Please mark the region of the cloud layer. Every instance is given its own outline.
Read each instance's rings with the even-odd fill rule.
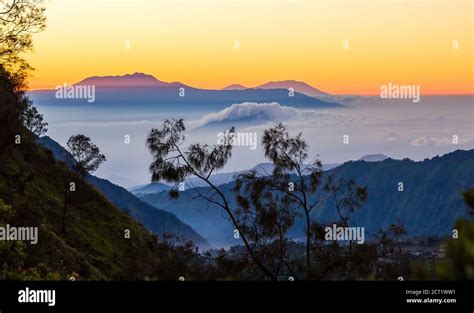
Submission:
[[[237,122],[241,121],[250,122],[263,122],[284,120],[298,116],[298,115],[303,112],[294,108],[283,106],[276,102],[266,103],[244,102],[245,103],[235,104],[216,113],[211,113],[205,116],[201,119],[199,124],[204,125],[214,122]]]

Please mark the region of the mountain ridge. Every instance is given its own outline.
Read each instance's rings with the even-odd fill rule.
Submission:
[[[267,162],[258,164],[250,169],[230,172],[217,173],[210,176],[210,181],[217,186],[231,182],[234,176],[238,174],[250,171],[255,170],[258,175],[266,175],[271,174],[273,168],[273,164]],[[127,189],[128,190],[139,198],[147,194],[170,190],[171,186],[164,183],[158,182],[152,182],[152,183],[133,186]],[[192,177],[187,180],[189,185],[200,187],[206,186],[204,182],[203,184],[198,178]],[[338,166],[342,164],[335,163],[333,164],[323,164],[323,170],[329,170]]]
[[[170,82],[170,83],[159,80],[152,75],[139,72],[132,74],[116,75],[98,76],[94,76],[88,77],[73,85],[93,85],[97,87],[180,87],[187,86],[179,82]]]
[[[94,186],[100,192],[112,203],[135,219],[156,235],[161,236],[168,233],[173,233],[182,239],[192,241],[198,246],[203,249],[210,248],[209,243],[190,226],[171,213],[160,209],[143,202],[124,188],[116,185],[105,179],[100,178],[93,175],[89,175],[84,179]],[[45,136],[37,139],[38,143],[51,151],[56,159],[64,162],[67,167],[72,169],[75,162],[73,158],[63,147],[48,136]]]
[[[50,150],[36,144],[34,139],[24,133],[21,144],[3,146],[0,150],[0,223],[20,227],[37,227],[37,244],[17,240],[1,243],[3,265],[0,271],[0,276],[5,280],[49,281],[90,280],[176,280],[187,265],[181,261],[188,253],[167,243],[162,241],[111,203],[98,191],[78,175],[67,168],[65,164],[56,160]],[[70,190],[71,183],[75,184],[75,190]]]
[[[293,88],[295,92],[301,93],[311,97],[323,95],[329,95],[303,81],[289,80],[284,80],[282,81],[270,81],[252,88],[256,89],[260,88],[261,89],[286,89]]]
[[[466,216],[466,208],[460,192],[470,189],[474,186],[474,150],[458,150],[453,152],[420,161],[414,161],[409,159],[397,160],[389,158],[382,161],[369,162],[361,160],[349,161],[322,174],[324,178],[332,174],[336,178],[353,179],[360,185],[368,187],[368,201],[351,217],[351,225],[365,227],[368,237],[374,235],[380,228],[387,228],[401,220],[408,231],[408,236],[436,235],[447,236],[451,233],[456,220]],[[199,200],[188,201],[198,193],[194,189],[185,190],[185,195],[176,200],[169,199],[166,191],[141,196],[142,200],[152,205],[158,203],[166,209],[176,213],[180,218],[202,233],[212,244],[226,246],[235,244],[232,234],[232,226],[223,219],[219,208]],[[326,201],[316,212],[314,216],[319,222],[328,222],[337,220],[337,213],[331,203]],[[235,206],[235,200],[232,192],[233,182],[219,186],[230,200],[231,204]],[[292,238],[300,238],[305,235],[299,231],[304,228],[302,220],[297,219],[295,228],[290,231]],[[199,187],[199,193],[204,194],[210,190],[205,187]],[[404,183],[401,192],[399,183]]]
[[[248,87],[246,87],[240,84],[232,84],[230,85],[229,85],[221,89],[222,90],[241,90],[248,89]]]
[[[288,88],[293,88],[295,92],[310,97],[315,97],[328,96],[330,95],[314,87],[303,81],[290,80],[276,81],[271,81],[252,87],[246,87],[240,84],[232,84],[220,89],[209,89],[190,86],[180,82],[167,82],[159,80],[153,75],[140,72],[136,72],[132,74],[116,75],[94,76],[87,77],[72,85],[79,86],[91,85],[96,87],[108,89],[112,88],[149,88],[153,87],[158,88],[182,88],[214,92],[221,91],[232,91],[267,90],[282,90],[288,95]],[[50,91],[53,89],[43,89],[39,90],[33,90],[29,92],[41,92]]]
[[[359,161],[374,162],[382,161],[389,158],[388,156],[378,153],[380,154],[370,154],[362,156],[359,160]]]

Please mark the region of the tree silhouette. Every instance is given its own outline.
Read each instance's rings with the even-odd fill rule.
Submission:
[[[0,147],[4,147],[13,142],[12,137],[18,135],[22,134],[23,129],[22,114],[27,109],[30,102],[26,94],[26,78],[31,67],[28,64],[21,56],[22,53],[32,49],[32,34],[40,31],[44,29],[45,25],[44,9],[39,7],[34,1],[24,0],[0,0],[0,104],[0,126]]]
[[[458,233],[458,237],[449,240],[445,243],[446,253],[446,257],[438,262],[436,269],[437,278],[452,280],[474,280],[474,222],[472,220],[462,219],[456,223],[455,229]],[[474,216],[474,189],[472,189],[463,193],[465,203],[467,204],[470,215]]]
[[[26,0],[0,0],[0,56],[3,65],[7,68],[26,69],[30,66],[21,58],[20,53],[31,50],[32,46],[32,34],[44,30],[46,21],[44,14],[44,8],[37,5],[34,1]]]
[[[253,262],[262,270],[265,275],[274,280],[277,278],[261,261],[254,252],[254,248],[251,245],[237,218],[234,210],[230,205],[229,201],[221,190],[210,181],[210,177],[214,171],[223,168],[232,154],[232,141],[235,135],[235,129],[232,127],[229,132],[225,133],[222,143],[211,146],[198,144],[191,144],[187,150],[183,150],[182,146],[185,140],[183,133],[185,130],[183,119],[177,120],[165,120],[161,129],[157,129],[153,128],[149,133],[146,144],[153,157],[153,161],[150,167],[153,182],[164,180],[175,184],[174,188],[170,191],[170,196],[175,198],[179,196],[178,187],[179,183],[184,183],[186,178],[190,176],[196,176],[207,184],[212,192],[209,194],[198,193],[197,197],[205,199],[209,203],[216,205],[224,210],[240,235],[248,253]]]
[[[280,230],[286,231],[291,227],[296,216],[303,216],[305,221],[305,231],[306,235],[305,244],[305,258],[306,276],[311,275],[313,265],[317,260],[311,255],[318,252],[317,242],[321,231],[321,226],[314,218],[314,210],[318,205],[327,204],[332,202],[341,220],[341,226],[348,227],[349,216],[343,216],[343,208],[348,213],[352,213],[364,203],[367,197],[367,188],[357,186],[354,180],[336,179],[331,176],[327,177],[324,185],[322,185],[322,163],[315,157],[308,161],[308,146],[302,138],[302,133],[298,133],[295,137],[290,136],[284,125],[279,123],[273,127],[264,131],[262,142],[266,156],[274,166],[272,172],[260,177],[256,175],[256,171],[237,175],[234,191],[238,193],[238,203],[243,208],[244,218],[248,220],[248,198],[255,209],[252,213],[258,217],[262,213],[261,207],[269,208],[276,207],[278,213],[273,213],[273,217],[285,216],[286,226]],[[296,272],[290,268],[286,259],[281,259],[291,274]],[[266,237],[260,232],[253,237],[262,239]],[[278,240],[286,242],[286,237]]]
[[[367,193],[365,188],[357,186],[353,180],[348,181],[340,179],[336,182],[331,176],[323,187],[321,182],[322,172],[321,162],[315,158],[308,163],[307,145],[301,133],[292,138],[282,123],[264,131],[263,142],[265,156],[271,160],[274,166],[272,173],[262,176],[252,170],[235,176],[235,184],[232,190],[235,194],[236,205],[226,197],[224,191],[210,181],[210,177],[216,169],[222,169],[231,157],[232,147],[231,143],[236,131],[232,127],[222,142],[213,146],[197,144],[191,144],[187,150],[183,149],[185,138],[184,134],[185,129],[184,122],[180,120],[165,120],[161,129],[152,129],[147,139],[147,145],[153,157],[150,167],[153,182],[164,180],[175,184],[169,195],[174,198],[179,196],[178,186],[190,176],[194,176],[205,182],[211,188],[204,190],[195,187],[196,197],[203,199],[209,204],[216,205],[225,211],[241,237],[250,259],[269,279],[277,280],[283,273],[298,279],[299,273],[304,272],[306,277],[310,277],[312,266],[316,261],[312,254],[318,250],[316,243],[321,227],[314,219],[313,209],[321,202],[321,192],[326,191],[329,199],[334,198],[335,205],[344,224],[347,225],[349,218],[343,216],[343,209],[352,214],[366,199]],[[301,215],[305,216],[306,249],[304,271],[298,261],[291,257],[291,241],[287,234],[289,229],[293,226],[296,218]]]
[[[90,138],[82,134],[78,134],[70,137],[67,143],[68,150],[76,161],[75,169],[79,172],[83,178],[89,173],[91,173],[98,169],[98,168],[102,162],[106,161],[106,157],[100,153],[100,149],[94,144],[92,142]]]
[[[292,198],[285,194],[276,194],[276,189],[271,190],[274,185],[272,179],[264,176],[257,176],[256,171],[250,171],[236,176],[235,185],[233,190],[236,194],[237,209],[235,211],[236,218],[241,226],[240,230],[248,239],[251,243],[254,253],[271,269],[273,277],[279,277],[284,270],[296,279],[299,279],[298,275],[290,264],[290,239],[286,232],[294,225],[295,219],[299,216],[294,207],[295,203]]]
[[[468,210],[469,214],[473,215],[474,217],[474,189],[471,189],[471,190],[464,192],[463,195],[465,202],[469,208]]]
[[[48,123],[43,121],[43,115],[37,111],[36,107],[32,106],[31,101],[28,101],[28,105],[22,114],[24,126],[32,133],[37,136],[40,137],[47,133],[47,129]]]

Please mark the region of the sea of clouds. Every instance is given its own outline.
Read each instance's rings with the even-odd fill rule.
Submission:
[[[145,138],[152,127],[161,127],[164,118],[184,118],[187,129],[186,135],[187,143],[198,143],[216,144],[216,135],[218,131],[223,131],[230,126],[236,126],[239,132],[256,132],[259,143],[264,130],[279,122],[284,123],[292,135],[301,131],[310,148],[309,155],[319,155],[323,163],[337,163],[357,159],[366,154],[382,153],[395,158],[407,157],[418,160],[459,149],[472,149],[474,145],[474,110],[469,98],[439,98],[425,99],[420,104],[406,103],[399,101],[383,102],[370,99],[364,102],[360,99],[352,102],[351,107],[333,109],[297,108],[284,106],[277,103],[257,103],[251,102],[237,103],[221,110],[193,110],[176,108],[172,114],[165,112],[158,107],[153,112],[136,110],[123,112],[121,108],[91,108],[84,114],[80,114],[79,108],[69,107],[54,108],[46,107],[39,109],[50,123],[48,135],[64,146],[71,134],[82,133],[90,137],[106,155],[108,160],[98,170],[97,175],[108,179],[123,186],[139,185],[149,181],[150,175],[148,171],[151,157],[145,146]],[[256,150],[250,150],[246,147],[236,147],[232,159],[223,171],[230,171],[248,169],[262,162],[267,162],[259,144]],[[459,145],[453,145],[452,138],[454,134],[459,135]],[[344,135],[349,135],[351,142],[344,146],[342,139]],[[124,135],[129,135],[131,140],[130,144],[124,144]],[[217,127],[209,127],[216,123]]]

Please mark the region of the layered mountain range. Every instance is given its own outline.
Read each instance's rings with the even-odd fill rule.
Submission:
[[[348,162],[324,172],[323,180],[330,174],[337,178],[353,179],[360,185],[368,187],[368,198],[364,205],[351,216],[351,225],[365,227],[368,238],[382,229],[386,229],[392,224],[400,222],[405,226],[408,236],[445,236],[451,234],[456,220],[466,215],[466,208],[460,193],[474,187],[474,150],[465,151],[459,150],[454,152],[417,162],[408,159],[396,160],[380,155],[366,157],[370,161],[361,160]],[[208,239],[212,246],[228,246],[236,244],[233,234],[233,227],[220,208],[195,197],[198,193],[205,194],[211,191],[202,185],[198,190],[192,189],[187,190],[177,199],[170,199],[166,191],[140,194],[141,200],[174,213],[182,220],[190,225]],[[321,223],[329,223],[338,219],[335,208],[329,198],[319,206],[313,217]],[[219,187],[230,201],[232,206],[236,206],[234,194],[231,190],[235,183],[229,182]],[[295,239],[303,237],[303,219],[297,219],[295,225],[289,234]],[[320,194],[315,194],[310,197],[314,198]]]
[[[90,104],[130,105],[131,101],[143,104],[157,105],[162,104],[198,105],[226,107],[233,104],[247,102],[267,103],[276,102],[282,105],[298,107],[327,108],[343,107],[342,105],[331,101],[314,98],[315,95],[325,95],[324,93],[305,83],[291,80],[278,82],[271,82],[252,88],[225,88],[221,90],[202,89],[189,86],[179,82],[167,82],[161,81],[150,75],[142,73],[135,73],[118,76],[95,76],[84,79],[71,86],[94,86],[95,90],[94,103]],[[37,103],[53,105],[63,105],[65,100],[73,104],[89,104],[83,99],[56,99],[56,90],[37,90],[29,92],[32,98]],[[287,89],[293,88],[292,93]]]
[[[323,92],[304,82],[293,80],[286,80],[282,81],[272,81],[253,87],[246,87],[242,85],[238,84],[233,84],[223,88],[222,90],[235,90],[256,89],[291,89],[296,92],[312,97],[324,95],[327,95],[327,93]]]
[[[156,235],[161,237],[166,234],[172,234],[176,236],[178,240],[185,241],[192,241],[201,248],[209,248],[208,242],[191,227],[188,224],[184,223],[172,213],[152,206],[142,201],[122,187],[116,185],[107,180],[89,174],[85,179],[88,182],[104,195],[113,204],[131,216],[135,220],[143,225],[150,231]],[[41,145],[52,151],[55,158],[65,163],[67,167],[73,169],[75,162],[73,157],[60,145],[49,137],[45,136],[38,139],[37,142]]]

